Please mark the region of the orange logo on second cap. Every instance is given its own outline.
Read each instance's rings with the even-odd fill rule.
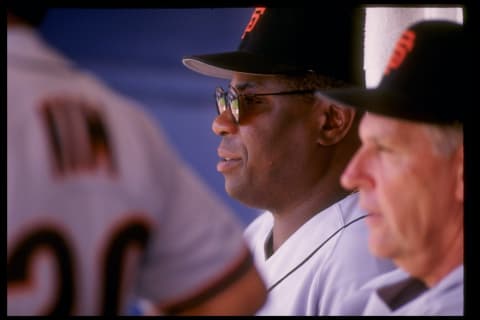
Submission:
[[[264,13],[266,9],[265,7],[256,7],[251,17],[249,22],[246,27],[241,37],[242,40],[245,37],[246,33],[251,32],[255,27],[259,19]]]
[[[401,65],[405,58],[407,54],[413,49],[414,45],[414,41],[416,36],[414,32],[410,30],[406,30],[402,35],[398,41],[392,55],[391,56],[388,64],[384,72],[384,75],[388,75],[392,69],[397,69]]]

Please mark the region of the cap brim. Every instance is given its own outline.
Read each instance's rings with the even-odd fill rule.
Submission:
[[[388,90],[356,88],[337,88],[335,89],[327,89],[316,92],[320,96],[337,102],[340,104],[370,112],[390,117],[401,118],[408,120],[420,120],[424,117],[418,113],[412,113],[409,108],[405,108],[406,105],[414,103],[408,100],[405,96]]]
[[[227,79],[231,79],[234,73],[241,73],[255,75],[272,75],[284,73],[289,71],[286,66],[283,68],[279,65],[275,64],[271,59],[247,52],[237,51],[214,54],[210,54],[187,56],[182,59],[182,63],[188,68],[203,75],[219,78]]]
[[[328,99],[341,105],[348,106],[384,116],[411,121],[435,124],[450,124],[457,121],[463,122],[464,116],[461,111],[457,112],[448,107],[442,107],[442,105],[450,106],[455,105],[455,101],[451,101],[439,95],[437,100],[422,100],[420,96],[415,99],[406,97],[408,96],[399,92],[380,87],[378,88],[365,89],[359,88],[340,88],[319,90],[315,93],[320,97]],[[462,97],[457,97],[456,100],[461,101]]]

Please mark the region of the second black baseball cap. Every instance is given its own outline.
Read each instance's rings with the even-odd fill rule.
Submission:
[[[335,79],[362,86],[364,77],[362,72],[363,54],[362,45],[363,33],[363,9],[345,4],[341,7],[324,5],[317,8],[308,7],[298,8],[271,8],[259,7],[254,9],[250,20],[240,38],[240,43],[237,50],[227,52],[186,56],[182,61],[185,66],[196,72],[213,77],[231,79],[233,72],[263,75],[293,74],[313,71]]]
[[[408,120],[440,124],[446,124],[456,122],[464,123],[466,112],[472,103],[470,95],[473,89],[472,81],[474,76],[471,43],[461,24],[444,20],[429,20],[415,23],[406,28],[398,40],[380,82],[376,88],[344,88],[321,90],[320,94],[345,104],[379,114]],[[465,77],[469,73],[473,74],[469,77]]]

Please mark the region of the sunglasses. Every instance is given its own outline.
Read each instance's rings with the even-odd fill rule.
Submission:
[[[254,97],[273,95],[290,95],[301,94],[314,93],[316,90],[300,90],[288,91],[269,93],[247,94],[239,94],[235,87],[230,87],[228,92],[221,87],[217,87],[215,92],[215,96],[217,111],[219,115],[229,109],[237,125],[240,121],[241,109],[246,105],[248,105],[248,101],[253,101]]]

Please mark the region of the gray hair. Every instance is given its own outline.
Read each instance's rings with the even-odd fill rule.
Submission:
[[[425,131],[432,141],[434,150],[436,154],[448,156],[454,153],[463,143],[463,124],[458,123],[451,125],[427,125],[424,127]]]

